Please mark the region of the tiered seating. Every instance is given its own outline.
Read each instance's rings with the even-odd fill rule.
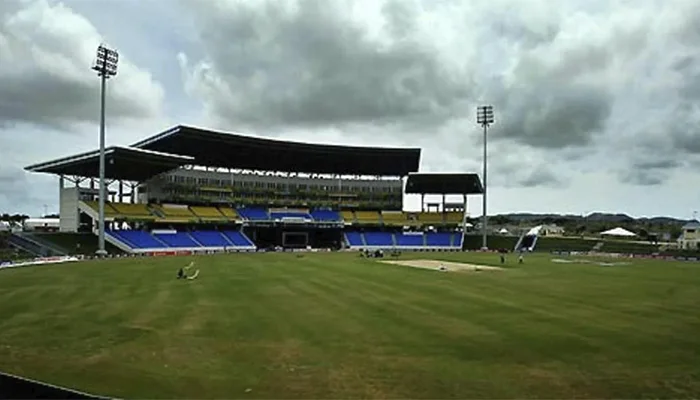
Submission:
[[[343,220],[347,223],[354,223],[355,221],[355,217],[353,211],[349,211],[345,210],[347,211],[341,211],[341,216]]]
[[[336,222],[343,221],[339,213],[335,211],[327,210],[314,210],[310,213],[314,220],[321,222]]]
[[[276,220],[293,219],[306,221],[311,222],[312,218],[310,214],[306,212],[295,210],[274,210],[269,213],[271,219]]]
[[[203,221],[226,221],[226,217],[215,207],[195,206],[189,207],[193,213]]]
[[[233,209],[229,207],[221,206],[219,206],[218,209],[224,216],[230,220],[234,220],[239,219],[239,214]]]
[[[376,211],[355,211],[356,219],[358,223],[373,224],[379,224],[379,213]]]
[[[445,213],[445,222],[451,224],[461,224],[463,220],[464,214],[461,212],[449,212]]]
[[[426,235],[426,242],[427,246],[431,246],[448,247],[452,246],[451,241],[452,243],[452,233],[436,232],[427,232]]]
[[[440,224],[444,223],[443,214],[439,212],[422,212],[418,214],[419,221],[423,224]]]
[[[413,250],[446,249],[461,249],[462,245],[462,234],[450,232],[409,233],[371,232],[362,233],[358,232],[345,232],[346,243],[352,248],[403,248]]]
[[[367,246],[380,246],[393,247],[394,245],[393,238],[393,234],[388,232],[365,232],[364,235]]]
[[[408,225],[408,221],[405,214],[399,211],[382,211],[381,216],[382,214],[382,220],[385,225],[396,225],[401,226]]]
[[[167,247],[164,243],[159,241],[148,232],[137,230],[115,230],[113,231],[108,231],[107,234],[111,235],[133,249],[159,249]]]
[[[421,247],[425,246],[424,241],[424,235],[420,233],[414,234],[398,233],[395,235],[397,246],[404,246]]]
[[[229,240],[234,246],[245,247],[254,246],[253,242],[246,236],[242,232],[236,231],[226,231],[222,233],[229,239]]]
[[[146,204],[117,203],[110,203],[111,206],[117,213],[126,218],[146,220],[154,220],[156,217],[151,213]]]
[[[105,217],[110,218],[114,218],[119,216],[119,213],[112,207],[111,207],[110,203],[105,203]],[[98,201],[85,201],[85,204],[91,208],[97,213],[99,212],[99,206]]]
[[[345,235],[346,241],[350,247],[360,247],[364,246],[364,242],[362,237],[362,233],[358,232],[346,232]]]
[[[215,231],[195,231],[190,234],[197,242],[206,247],[227,247],[231,245],[226,239],[221,232]]]
[[[154,205],[153,208],[161,213],[164,217],[163,221],[172,222],[190,222],[195,221],[198,219],[187,206],[183,205]]]
[[[170,247],[177,248],[190,248],[201,247],[185,232],[179,232],[175,233],[158,233],[152,235]]]
[[[226,232],[208,231],[180,232],[166,233],[162,232],[156,233],[150,233],[145,231],[133,230],[117,230],[113,231],[107,231],[107,236],[116,239],[134,252],[153,250],[182,249],[189,249],[193,250],[202,249],[224,249],[229,248],[250,250],[255,249],[254,243],[241,232],[231,231]]]
[[[269,220],[270,218],[269,214],[265,209],[259,208],[249,207],[241,208],[237,209],[238,214],[242,217],[249,220]]]

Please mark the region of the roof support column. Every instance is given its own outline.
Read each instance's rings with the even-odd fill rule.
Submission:
[[[118,197],[119,203],[123,203],[124,194],[123,182],[122,180],[119,180],[118,193]]]

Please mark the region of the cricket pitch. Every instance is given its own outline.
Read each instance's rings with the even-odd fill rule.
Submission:
[[[475,264],[444,261],[419,259],[417,260],[393,260],[381,261],[384,263],[419,268],[434,270],[440,270],[441,265],[443,267],[448,271],[491,271],[502,270],[502,268]]]

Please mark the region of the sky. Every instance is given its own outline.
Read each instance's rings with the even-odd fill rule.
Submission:
[[[120,52],[119,74],[107,84],[107,145],[127,145],[180,123],[267,137],[335,144],[422,147],[421,172],[481,172],[483,132],[476,122],[476,106],[490,103],[495,109],[495,122],[489,131],[488,213],[525,212],[573,213],[618,212],[638,216],[666,215],[689,219],[700,206],[700,2],[694,0],[65,0],[0,0],[0,212],[38,214],[58,211],[58,180],[55,176],[26,173],[23,168],[31,164],[98,148],[99,81],[91,69],[97,45],[104,43]],[[481,199],[470,197],[469,212],[481,215]],[[418,209],[418,200],[414,196],[406,200],[406,209]]]

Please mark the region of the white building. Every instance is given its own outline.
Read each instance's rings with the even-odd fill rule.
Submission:
[[[692,221],[682,226],[682,232],[678,240],[678,244],[679,248],[687,250],[693,250],[700,249],[700,223],[697,221]]]

